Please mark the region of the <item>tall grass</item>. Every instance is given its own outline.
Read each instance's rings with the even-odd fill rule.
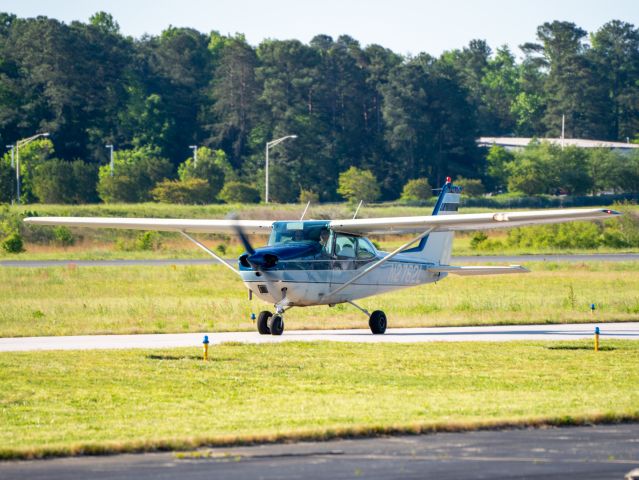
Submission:
[[[250,314],[273,307],[255,299],[249,303],[246,289],[236,276],[221,266],[104,267],[78,267],[73,264],[67,267],[43,268],[0,268],[0,336],[64,335],[110,333],[148,333],[253,330]],[[536,263],[527,265],[533,272],[528,274],[487,277],[449,277],[435,284],[421,286],[363,300],[361,304],[369,310],[381,309],[387,312],[390,327],[410,326],[516,324],[639,320],[639,262],[619,263]],[[286,329],[298,329],[367,327],[367,318],[349,305],[339,305],[333,308],[325,307],[294,308],[286,314]],[[590,303],[598,305],[594,317],[590,313]]]

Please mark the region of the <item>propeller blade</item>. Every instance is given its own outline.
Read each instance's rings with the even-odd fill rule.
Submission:
[[[250,243],[247,236],[243,230],[240,226],[238,221],[238,215],[232,214],[227,217],[231,220],[234,220],[233,227],[236,233],[240,239],[246,251],[249,255],[253,255],[255,252],[255,250]]]

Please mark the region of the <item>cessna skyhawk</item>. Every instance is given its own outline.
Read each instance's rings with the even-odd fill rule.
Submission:
[[[387,326],[386,314],[379,309],[370,313],[356,304],[355,300],[395,290],[440,281],[449,274],[466,275],[506,274],[529,272],[519,265],[503,266],[450,266],[453,236],[455,231],[479,230],[608,218],[619,213],[609,209],[567,209],[469,214],[457,214],[461,190],[447,177],[431,216],[334,220],[298,220],[284,221],[228,219],[224,220],[131,218],[33,217],[24,219],[27,224],[130,229],[178,232],[239,276],[252,294],[274,305],[274,313],[264,310],[257,317],[257,328],[260,334],[282,335],[284,328],[284,313],[293,307],[349,303],[364,313],[369,319],[369,326],[373,334],[383,334]],[[195,233],[236,233],[247,251],[239,257],[237,270],[190,234]],[[365,235],[414,234],[414,238],[390,253],[379,252]],[[253,248],[246,235],[270,235],[266,247]]]

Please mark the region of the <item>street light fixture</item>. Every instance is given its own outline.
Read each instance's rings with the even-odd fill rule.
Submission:
[[[297,138],[297,135],[288,135],[266,143],[265,166],[265,203],[268,203],[269,199],[269,149],[279,144],[288,139],[293,139]]]
[[[110,176],[113,177],[114,175],[114,148],[113,144],[109,144],[105,145],[105,148],[108,148],[110,151]]]
[[[20,185],[21,187],[20,178],[20,169],[19,148],[25,146],[38,138],[43,137],[47,137],[50,135],[47,131],[43,133],[40,133],[28,138],[20,140],[16,143],[16,177],[17,203],[20,204],[21,200],[21,194]]]
[[[193,150],[194,166],[195,169],[197,166],[197,149],[198,149],[197,145],[192,145],[188,147]]]

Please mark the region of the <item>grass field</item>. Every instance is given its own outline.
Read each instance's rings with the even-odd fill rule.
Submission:
[[[251,330],[255,328],[249,314],[273,307],[258,300],[248,301],[246,289],[235,275],[219,266],[104,267],[69,267],[42,268],[0,268],[0,336],[22,336],[115,333],[148,333]],[[527,265],[533,272],[528,274],[486,277],[449,277],[438,283],[400,291],[360,301],[368,310],[383,309],[387,313],[390,327],[409,326],[516,324],[639,320],[639,262],[619,263],[535,263]],[[351,306],[339,305],[333,308],[323,307],[294,308],[286,315],[286,329],[298,329],[367,327],[367,318]],[[592,317],[589,308],[592,302],[598,306]]]
[[[489,426],[555,424],[639,419],[639,342],[603,340],[603,350],[595,354],[591,342],[531,343],[438,343],[425,345],[383,344],[291,343],[267,345],[227,344],[213,348],[208,363],[199,358],[199,348],[155,351],[128,351],[0,353],[0,458],[24,458],[54,455],[148,450],[283,439],[326,438],[341,435],[468,429]]]

